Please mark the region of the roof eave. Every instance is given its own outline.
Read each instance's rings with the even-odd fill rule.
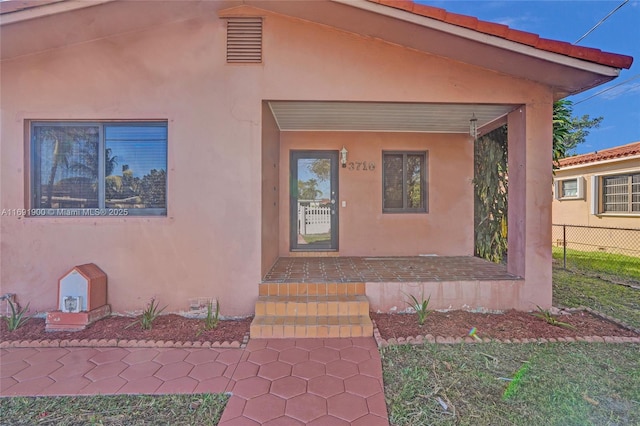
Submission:
[[[62,13],[94,6],[114,1],[115,0],[96,0],[88,1],[66,0],[62,0],[51,3],[43,4],[32,7],[4,13],[0,15],[0,26],[6,25]]]
[[[621,68],[596,63],[571,57],[557,53],[547,51],[492,35],[484,33],[413,13],[412,12],[367,0],[330,0],[335,2],[358,8],[415,24],[456,36],[518,53],[535,58],[581,70],[614,78],[619,75]]]
[[[330,0],[330,1],[387,17],[421,26],[428,29],[483,44],[491,48],[496,48],[536,60],[567,68],[584,76],[586,72],[593,77],[587,78],[579,78],[581,83],[566,86],[562,85],[558,86],[549,82],[542,82],[553,87],[556,99],[580,93],[618,77],[622,68],[618,66],[608,65],[545,50],[526,44],[526,39],[521,43],[460,25],[442,21],[441,16],[431,17],[415,12],[406,5],[412,4],[414,8],[421,6],[410,2],[394,2],[388,5],[382,0]],[[515,31],[525,35],[529,34],[512,30],[505,26],[505,31]],[[463,18],[474,19],[475,18],[458,15]],[[602,55],[612,55],[603,51]],[[530,75],[524,78],[531,79]]]
[[[605,159],[592,161],[564,166],[560,165],[558,171],[574,170],[582,168],[598,166],[600,165],[613,163],[633,160],[640,159],[640,154],[635,155],[627,156]]]

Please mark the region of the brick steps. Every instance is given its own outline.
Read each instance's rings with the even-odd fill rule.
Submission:
[[[333,316],[356,315],[360,316],[364,315],[368,316],[369,310],[369,302],[365,295],[354,295],[350,296],[340,295],[319,295],[311,296],[307,295],[305,296],[259,296],[255,309],[256,316],[262,316],[266,315],[273,316]]]
[[[373,325],[371,320],[368,315],[355,315],[353,316],[306,316],[302,317],[286,316],[256,316],[251,324],[250,333],[251,338],[293,338],[352,337],[373,336]]]
[[[361,282],[338,283],[335,282],[331,283],[263,283],[259,285],[259,296],[280,296],[313,295],[365,295],[365,283]]]
[[[373,325],[369,316],[369,302],[365,294],[364,283],[294,283],[274,284],[260,284],[260,295],[256,303],[255,316],[250,329],[251,338],[356,337],[373,336]]]

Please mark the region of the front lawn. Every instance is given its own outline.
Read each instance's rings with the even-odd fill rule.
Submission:
[[[586,306],[618,319],[635,328],[640,328],[640,290],[621,285],[615,284],[609,281],[574,273],[558,268],[553,269],[553,305],[558,306],[573,307]]]
[[[229,397],[221,394],[193,394],[191,395],[136,395],[53,397],[24,397],[0,398],[0,424],[9,425],[118,425],[217,425]]]
[[[583,251],[571,249],[567,249],[567,268],[589,275],[601,275],[604,277],[620,281],[634,281],[640,284],[640,257],[636,257],[619,254],[595,251]],[[553,258],[557,265],[562,265],[564,255],[562,247],[553,247],[552,252]]]
[[[325,233],[321,234],[311,234],[303,235],[303,239],[304,239],[306,243],[311,244],[321,242],[319,243],[325,242],[329,242],[331,239],[331,234],[329,233]]]
[[[417,346],[407,345],[386,347],[382,350],[385,392],[391,425],[625,425],[640,424],[640,344],[620,344],[551,343],[546,344],[492,344],[427,345]]]

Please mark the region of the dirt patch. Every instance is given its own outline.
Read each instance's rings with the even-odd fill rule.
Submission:
[[[477,334],[480,338],[508,339],[576,337],[597,336],[638,337],[639,335],[612,322],[587,312],[581,311],[556,316],[557,320],[573,325],[573,329],[551,325],[531,313],[511,310],[500,314],[473,313],[464,311],[432,312],[427,318],[423,326],[418,326],[416,314],[385,314],[371,313],[371,317],[375,321],[383,339],[412,337],[430,334],[434,336],[453,337],[466,337],[474,326]]]
[[[188,318],[174,314],[167,314],[159,317],[154,321],[152,330],[143,330],[139,324],[126,328],[136,319],[131,317],[112,316],[99,320],[80,331],[71,332],[55,331],[49,332],[45,330],[45,319],[32,318],[24,325],[15,331],[9,332],[5,321],[0,322],[1,341],[25,341],[54,340],[89,339],[146,340],[184,342],[242,342],[245,335],[249,330],[252,318],[220,321],[217,328],[210,330],[204,330],[204,321],[200,319]]]
[[[428,316],[423,327],[417,324],[416,316],[412,314],[385,314],[371,313],[371,317],[375,321],[383,339],[428,335],[450,337],[466,337],[472,327],[476,328],[478,336],[483,338],[506,339],[575,337],[598,336],[636,337],[640,335],[588,312],[580,311],[565,315],[557,315],[558,320],[573,325],[574,329],[565,328],[551,325],[530,313],[511,310],[501,314],[470,313],[465,311],[433,312]],[[152,330],[143,330],[139,324],[126,328],[136,319],[129,317],[111,316],[93,323],[84,330],[75,332],[46,332],[44,319],[31,319],[23,326],[17,330],[9,332],[5,321],[0,321],[0,329],[1,341],[19,341],[104,339],[188,342],[242,342],[249,329],[252,318],[220,321],[218,327],[212,330],[204,330],[204,320],[183,317],[175,314],[161,315],[153,324]]]

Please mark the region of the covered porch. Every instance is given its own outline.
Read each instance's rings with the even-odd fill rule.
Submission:
[[[474,256],[425,256],[403,257],[338,257],[334,256],[320,257],[303,257],[280,257],[263,278],[263,283],[345,283],[356,282],[373,283],[396,282],[400,283],[413,282],[440,282],[518,280],[522,278],[508,272],[506,265],[493,263]]]
[[[551,98],[544,108],[487,98],[487,102],[465,102],[459,99],[445,103],[421,102],[370,102],[264,100],[262,107],[262,188],[260,296],[299,295],[297,284],[306,295],[311,284],[336,283],[363,283],[362,289],[374,311],[406,310],[407,295],[430,297],[430,308],[480,310],[533,309],[536,305],[549,306],[551,301],[549,253],[537,250],[539,239],[548,233],[545,222],[550,213],[541,193],[549,189],[543,177],[548,175],[550,155],[538,154],[550,148],[550,140],[543,136],[551,131]],[[477,138],[506,123],[509,124],[508,145],[509,181],[508,262],[500,266],[474,257],[474,152]],[[332,222],[328,231],[302,232],[300,213],[300,199],[311,200],[328,211]],[[391,206],[397,182],[401,182],[403,206],[412,203],[414,192],[419,195],[413,209]],[[315,183],[313,196],[299,196],[310,182]],[[409,160],[419,160],[411,169],[412,182],[420,182],[409,190]],[[402,157],[402,165],[396,170],[395,156]],[[323,236],[322,246],[312,237]],[[341,151],[348,151],[348,158],[341,157]],[[524,155],[535,148],[535,155]],[[527,215],[527,211],[537,211],[536,215]]]
[[[405,311],[409,306],[410,294],[418,300],[430,298],[429,309],[459,309],[493,311],[515,308],[526,309],[525,305],[520,303],[524,279],[508,272],[506,266],[471,256],[416,256],[404,257],[314,256],[304,252],[304,256],[280,257],[266,274],[259,286],[259,295],[255,310],[256,316],[251,327],[251,337],[347,337],[370,336],[373,331],[369,311],[392,312]]]
[[[476,49],[488,47],[489,40],[479,39],[475,33],[459,39],[460,34],[443,35],[442,46],[449,45],[443,56],[434,55],[438,46],[421,44],[430,40],[433,21],[413,21],[412,32],[385,32],[383,39],[395,45],[371,43],[376,50],[375,60],[360,56],[360,45],[343,40],[330,46],[341,53],[348,43],[355,65],[347,69],[334,61],[330,79],[312,72],[304,91],[279,87],[263,92],[260,134],[261,183],[260,288],[255,317],[274,315],[273,320],[265,319],[268,333],[288,335],[286,326],[304,334],[303,325],[324,326],[314,315],[327,307],[329,325],[337,313],[339,320],[370,331],[363,302],[374,311],[405,311],[409,295],[430,300],[430,309],[504,310],[509,309],[530,310],[551,305],[551,256],[548,247],[551,212],[550,182],[554,100],[591,86],[607,69],[596,70],[579,60],[524,47],[519,40],[510,45],[491,46],[490,57],[502,59],[486,64]],[[507,123],[503,170],[509,170],[507,194],[508,213],[502,222],[509,253],[507,265],[496,265],[475,258],[475,162],[479,139]],[[386,55],[397,67],[380,71],[380,60]],[[288,34],[307,34],[308,28],[290,28]],[[399,52],[395,46],[414,47],[416,52]],[[404,12],[396,12],[391,20],[409,18]],[[352,300],[334,300],[339,295],[358,297]],[[357,72],[345,79],[345,71]]]
[[[534,133],[549,122],[543,112],[522,105],[503,103],[469,103],[294,101],[271,101],[263,101],[262,156],[262,253],[260,289],[256,316],[271,305],[267,297],[277,297],[293,311],[309,311],[300,303],[308,303],[306,296],[323,296],[349,295],[366,297],[369,310],[387,312],[407,310],[409,295],[430,300],[429,309],[459,309],[485,311],[514,309],[526,310],[551,304],[550,269],[538,265],[546,262],[547,254],[525,255],[545,231],[540,220],[527,229],[526,209],[531,207],[521,195],[530,189],[520,172],[527,131]],[[496,264],[474,257],[474,153],[477,137],[509,122],[509,162],[517,170],[510,176],[508,236],[510,257],[506,264]],[[300,200],[314,200],[309,208],[326,209],[328,229],[310,231],[301,225]],[[409,193],[418,194],[415,208],[389,208],[389,201],[398,192],[403,206],[410,204]],[[537,157],[536,168],[548,170],[548,163]],[[546,217],[544,206],[540,204],[538,219]],[[306,191],[306,183],[314,183],[313,191]],[[525,265],[528,261],[531,268],[525,278]],[[408,172],[410,158],[417,161]],[[348,158],[340,157],[342,151],[348,151]]]
[[[520,277],[508,272],[506,265],[493,263],[477,257],[469,256],[362,257],[280,257],[264,278],[260,286],[260,297],[305,298],[320,296],[334,297],[358,295],[366,296],[370,310],[382,312],[405,311],[410,294],[419,300],[430,298],[429,309],[461,309],[485,311],[497,311],[517,308],[526,310],[528,306],[520,301],[520,295],[525,281]]]

